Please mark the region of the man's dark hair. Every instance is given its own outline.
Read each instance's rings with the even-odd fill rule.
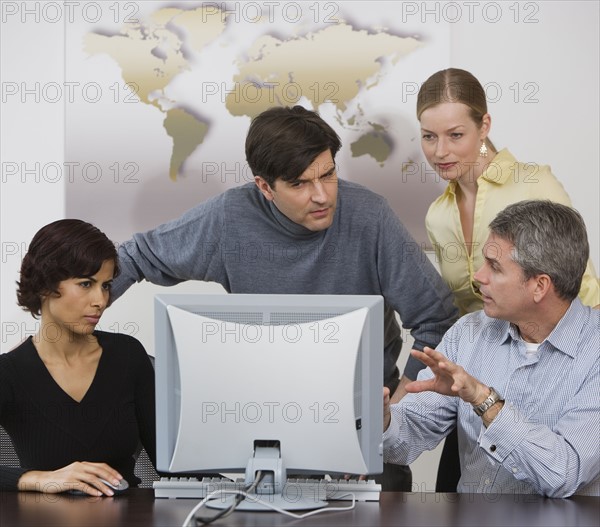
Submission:
[[[119,272],[116,247],[98,228],[86,222],[76,219],[62,219],[44,226],[36,233],[22,262],[20,273],[20,279],[17,283],[17,303],[25,310],[31,312],[34,317],[40,314],[42,297],[50,295],[58,295],[59,282],[72,278],[91,277],[100,269],[104,261],[111,260],[115,263],[114,276]]]
[[[333,159],[341,147],[340,139],[333,129],[316,113],[299,106],[292,107],[275,107],[267,110],[255,117],[251,123],[246,140],[245,147],[246,158],[253,175],[262,177],[272,188],[277,179],[293,181],[302,175],[318,155],[329,149]]]

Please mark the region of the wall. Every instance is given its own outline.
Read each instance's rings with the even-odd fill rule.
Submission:
[[[599,265],[599,126],[598,73],[599,55],[598,26],[599,6],[597,2],[472,2],[462,5],[460,18],[443,3],[406,2],[403,15],[451,22],[451,65],[473,71],[498,101],[490,105],[493,121],[492,138],[499,147],[508,146],[520,160],[550,164],[586,220],[592,249],[592,257],[597,269]],[[16,307],[14,292],[21,258],[28,242],[40,226],[64,215],[64,178],[53,179],[53,172],[35,172],[35,163],[45,166],[64,161],[64,100],[53,104],[28,94],[22,104],[20,95],[9,95],[15,84],[61,82],[64,77],[64,35],[62,25],[27,16],[25,23],[5,12],[7,3],[3,3],[1,31],[2,121],[0,130],[2,171],[1,200],[1,289],[2,352],[6,352],[37,328],[33,319]],[[143,284],[135,287],[107,312],[102,327],[134,333],[152,351],[152,295],[161,288]],[[432,490],[437,453],[425,456],[413,466],[415,483],[424,490]],[[220,291],[220,286],[196,283],[177,286],[180,291]],[[33,172],[16,177],[9,175],[14,163],[25,163]],[[109,212],[110,203],[99,204]]]

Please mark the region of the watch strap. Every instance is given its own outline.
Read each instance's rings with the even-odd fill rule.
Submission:
[[[481,417],[486,411],[498,401],[502,400],[501,396],[499,395],[493,387],[490,387],[490,393],[486,399],[482,403],[478,405],[472,405],[474,411],[477,415]]]

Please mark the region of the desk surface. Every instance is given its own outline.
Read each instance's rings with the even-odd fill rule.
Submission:
[[[273,526],[277,525],[312,526],[320,525],[349,527],[354,526],[466,527],[473,526],[500,527],[513,526],[536,527],[600,527],[600,498],[583,496],[566,499],[549,499],[536,496],[509,495],[407,493],[382,493],[380,502],[358,503],[353,511],[325,513],[301,520],[295,520],[277,513],[250,513],[236,512],[227,518],[214,523],[215,526]],[[0,526],[55,527],[179,527],[197,501],[192,499],[155,499],[151,489],[130,489],[126,494],[113,498],[91,498],[66,495],[45,495],[33,493],[0,492]]]

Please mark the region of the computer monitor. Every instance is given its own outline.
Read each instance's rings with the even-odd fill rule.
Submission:
[[[280,495],[288,473],[378,474],[382,472],[383,309],[383,297],[359,295],[160,294],[155,297],[157,448],[157,469],[168,472],[245,472],[247,482],[253,482],[258,469],[269,475],[256,492]],[[306,508],[298,499],[288,500],[283,497],[282,504]]]

